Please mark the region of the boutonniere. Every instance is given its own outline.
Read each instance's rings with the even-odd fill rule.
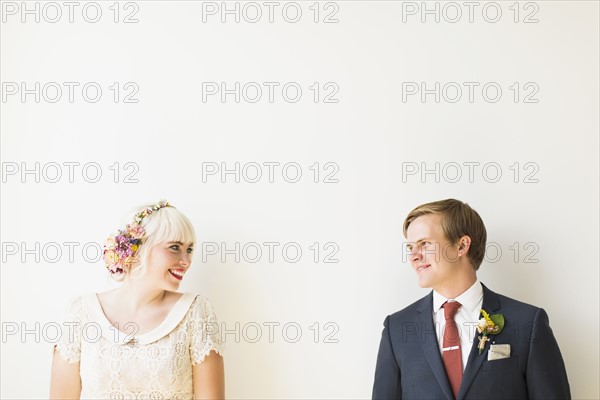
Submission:
[[[486,311],[482,309],[480,313],[484,316],[479,321],[477,327],[477,331],[482,335],[478,336],[479,342],[478,348],[479,350],[479,354],[481,354],[485,347],[486,342],[490,340],[488,336],[489,334],[495,335],[499,334],[502,330],[505,322],[504,317],[502,314],[489,315]]]

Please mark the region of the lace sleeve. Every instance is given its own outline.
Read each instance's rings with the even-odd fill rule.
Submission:
[[[70,363],[76,363],[80,361],[81,347],[81,332],[82,298],[78,297],[72,301],[67,308],[65,318],[61,327],[62,331],[60,339],[56,344],[56,346],[61,356]]]
[[[198,294],[191,307],[190,318],[189,323],[191,340],[190,345],[190,352],[193,365],[203,362],[205,357],[213,350],[222,355],[223,353],[222,345],[217,317],[209,300]]]

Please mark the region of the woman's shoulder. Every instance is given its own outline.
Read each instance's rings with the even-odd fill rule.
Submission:
[[[211,307],[212,309],[212,304],[209,298],[206,296],[200,293],[196,292],[187,292],[183,295],[188,295],[192,297],[193,299],[193,304],[200,306]]]
[[[188,297],[190,301],[188,312],[188,319],[194,320],[203,319],[201,320],[213,319],[215,316],[215,312],[212,303],[209,298],[202,294],[195,292],[187,292],[183,295]]]
[[[77,311],[82,309],[85,302],[85,299],[89,297],[91,295],[89,294],[75,294],[77,295],[72,295],[68,296],[65,302],[67,310],[71,312]]]
[[[185,326],[187,331],[191,333],[192,347],[191,345],[192,355],[193,364],[201,363],[208,354],[213,350],[219,354],[223,355],[223,346],[221,338],[221,331],[218,319],[216,314],[209,299],[202,294],[195,293],[191,294],[194,299],[189,311],[186,315],[186,321]]]
[[[81,322],[87,319],[88,314],[87,309],[89,303],[89,299],[92,294],[79,294],[67,296],[66,300],[63,301],[64,319],[66,321],[77,322]]]
[[[192,297],[194,302],[203,303],[201,302],[206,302],[206,303],[210,302],[208,298],[204,295],[202,293],[196,292],[184,292],[183,295],[190,296]]]

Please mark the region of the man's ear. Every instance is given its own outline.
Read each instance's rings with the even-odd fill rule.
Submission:
[[[471,239],[468,235],[464,235],[459,239],[458,246],[459,255],[461,256],[467,254],[470,247],[470,245],[472,241]]]

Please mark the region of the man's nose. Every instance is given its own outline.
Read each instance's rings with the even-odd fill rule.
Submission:
[[[422,256],[421,252],[416,245],[415,247],[410,250],[409,255],[409,259],[414,262],[414,261],[418,261],[420,260]]]

